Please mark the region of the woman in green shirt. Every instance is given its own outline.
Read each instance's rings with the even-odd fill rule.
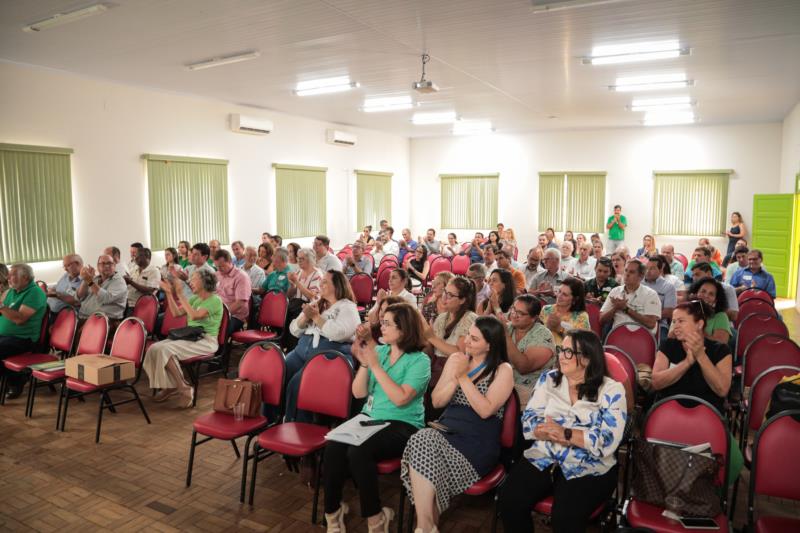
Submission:
[[[728,344],[732,333],[730,321],[726,313],[728,306],[726,295],[722,284],[718,281],[712,278],[704,278],[693,283],[690,289],[690,300],[695,298],[705,302],[714,310],[714,314],[706,319],[704,331],[705,337],[714,340],[723,344]]]
[[[218,349],[217,339],[223,313],[223,303],[215,292],[217,280],[214,273],[203,269],[195,271],[189,280],[193,295],[187,300],[183,290],[183,282],[176,277],[171,284],[165,280],[161,282],[161,287],[166,294],[170,312],[175,316],[187,315],[188,319],[188,326],[202,327],[205,335],[197,341],[167,339],[153,344],[146,353],[143,367],[149,379],[151,388],[161,389],[153,400],[157,402],[161,402],[176,394],[179,396],[181,405],[188,408],[192,406],[194,390],[184,379],[178,360],[204,354],[213,353]]]
[[[352,352],[359,365],[352,385],[353,397],[367,399],[362,412],[373,419],[387,421],[389,425],[380,430],[358,447],[338,442],[328,442],[325,451],[325,466],[323,476],[327,529],[328,533],[345,531],[344,520],[349,507],[341,500],[343,486],[348,477],[352,477],[358,487],[362,517],[367,518],[369,532],[388,531],[395,512],[389,507],[381,507],[376,466],[377,461],[401,456],[408,440],[424,423],[425,413],[423,399],[430,377],[430,359],[422,350],[425,344],[422,317],[416,309],[406,302],[388,306],[381,321],[381,329],[384,345],[378,346],[371,338],[353,343]]]

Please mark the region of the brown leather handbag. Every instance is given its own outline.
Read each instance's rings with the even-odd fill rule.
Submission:
[[[216,395],[214,401],[214,411],[233,415],[233,407],[240,403],[244,404],[244,417],[252,418],[260,416],[261,405],[262,401],[261,390],[261,383],[244,380],[236,380],[221,378],[217,380],[217,386]]]

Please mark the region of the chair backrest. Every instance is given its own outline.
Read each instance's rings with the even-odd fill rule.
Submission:
[[[774,306],[774,300],[770,294],[766,291],[760,289],[754,288],[750,288],[741,292],[737,297],[737,299],[740,304],[749,299],[760,299],[766,301]]]
[[[405,255],[402,262],[402,268],[407,269],[408,267],[409,262],[413,259],[414,259],[415,255],[413,251],[408,251]]]
[[[448,272],[452,272],[452,264],[450,259],[445,257],[440,256],[433,260],[430,267],[428,277],[429,280],[432,280],[438,273],[446,271]]]
[[[87,318],[82,328],[80,337],[76,351],[76,355],[91,354],[102,354],[106,347],[109,328],[108,317],[104,314],[98,312]]]
[[[340,261],[344,262],[345,258],[349,255],[350,255],[350,250],[340,250],[336,255],[336,256]]]
[[[159,310],[159,303],[157,299],[154,295],[142,295],[137,301],[132,312],[132,316],[139,318],[142,322],[148,335],[153,335]]]
[[[380,289],[389,290],[389,286],[388,281],[391,272],[397,268],[395,265],[393,268],[388,267],[383,269],[379,268],[379,272],[376,285],[377,289],[380,290]]]
[[[239,365],[239,378],[261,383],[261,389],[262,401],[267,404],[280,407],[284,394],[284,381],[286,369],[284,352],[275,344],[266,342],[252,345],[244,353]]]
[[[622,384],[624,388],[626,396],[626,404],[629,415],[630,416],[634,406],[634,392],[632,379],[624,365],[616,355],[611,353],[606,352],[605,357],[607,373],[608,377]]]
[[[520,417],[520,404],[518,396],[515,390],[512,390],[512,393],[507,401],[505,406],[501,431],[500,442],[502,448],[510,449],[514,447],[518,431],[517,427]]]
[[[308,411],[341,419],[345,419],[349,416],[353,375],[352,367],[345,357],[337,351],[321,351],[312,357],[303,367],[297,398],[297,409]]]
[[[78,321],[76,312],[74,308],[68,306],[60,310],[57,315],[53,325],[50,330],[49,343],[50,347],[54,350],[68,354],[72,349]]]
[[[778,312],[770,302],[757,298],[750,298],[740,302],[737,318],[737,323],[740,323],[747,318],[755,314],[764,314],[778,316]]]
[[[761,426],[774,389],[783,377],[790,376],[800,373],[800,366],[792,366],[784,365],[782,366],[774,366],[760,373],[755,379],[749,391],[748,409],[746,414],[745,431],[750,430],[758,430]]]
[[[607,355],[611,355],[616,358],[618,362],[622,365],[631,381],[632,392],[635,396],[638,385],[638,372],[636,364],[630,356],[623,350],[618,347],[611,345],[604,346],[604,350]]]
[[[779,413],[766,422],[757,434],[754,442],[753,459],[751,470],[748,503],[748,523],[753,524],[754,496],[758,494],[785,499],[800,500],[800,461],[795,460],[797,450],[800,449],[800,423],[794,417],[800,418],[800,410],[790,410]]]
[[[223,304],[223,313],[218,332],[218,353],[222,353],[224,347],[228,340],[228,328],[231,316],[229,309],[227,305]]]
[[[729,455],[729,433],[725,422],[719,412],[710,404],[699,398],[686,395],[676,395],[664,399],[658,402],[650,409],[644,422],[642,434],[644,438],[653,438],[665,441],[693,445],[709,443],[713,453],[718,454],[723,458],[722,467],[717,481],[720,486],[726,486]],[[690,403],[688,407],[682,403]]]
[[[50,329],[49,325],[50,323],[50,316],[51,312],[49,306],[46,305],[44,308],[44,313],[42,317],[42,321],[40,325],[40,330],[36,345],[38,348],[36,349],[47,350],[48,344],[48,337]]]
[[[736,341],[735,358],[739,361],[744,354],[746,349],[753,340],[760,335],[767,333],[772,333],[789,338],[787,327],[782,321],[773,315],[763,314],[756,314],[748,317],[739,323],[737,329],[738,333]]]
[[[688,265],[688,260],[685,255],[684,255],[680,253],[674,253],[674,258],[678,260],[683,266],[684,269],[686,269]]]
[[[452,272],[457,275],[466,275],[468,270],[471,263],[470,258],[465,255],[457,255],[452,258]]]
[[[128,360],[134,363],[137,370],[141,367],[143,356],[146,337],[146,332],[140,319],[133,317],[128,317],[120,323],[114,335],[110,355]]]
[[[643,326],[639,324],[630,322],[618,325],[611,330],[605,340],[605,344],[616,346],[622,349],[633,359],[636,364],[645,364],[652,367],[654,363],[657,349],[656,340],[652,333]]]
[[[375,261],[374,256],[373,256],[369,253],[365,253],[364,256],[365,257],[368,259],[371,264],[373,272],[375,269]]]
[[[173,329],[184,327],[188,324],[188,318],[185,314],[178,316],[173,315],[169,306],[167,304],[164,314],[160,329],[160,336],[163,338],[167,338],[169,332]]]
[[[776,334],[762,334],[753,339],[745,350],[743,357],[743,366],[742,387],[752,386],[756,377],[768,368],[781,365],[800,366],[800,347],[792,340],[784,336]]]
[[[350,280],[350,284],[357,304],[360,305],[365,306],[370,304],[372,300],[373,286],[373,281],[372,277],[364,273],[360,273],[354,275]]]
[[[48,287],[47,283],[42,280],[38,280],[35,282],[38,287],[46,294],[48,293]]]
[[[393,262],[397,265],[399,263],[398,258],[396,255],[392,254],[387,254],[382,257],[382,258],[380,262],[381,265],[388,262]]]
[[[591,328],[599,338],[602,338],[602,327],[600,323],[600,319],[601,309],[599,305],[591,303],[586,303],[585,305],[587,313],[589,317],[590,325]]]
[[[285,324],[288,307],[288,299],[284,293],[277,291],[271,291],[265,294],[260,305],[257,322],[260,327],[284,328]]]

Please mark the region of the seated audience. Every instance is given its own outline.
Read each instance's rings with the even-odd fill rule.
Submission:
[[[614,268],[614,277],[618,284],[623,283],[625,275],[625,266],[627,262],[627,259],[624,252],[616,251],[611,254],[611,258],[612,264]]]
[[[433,385],[441,372],[447,357],[453,353],[464,350],[464,338],[477,317],[475,311],[475,296],[473,283],[463,277],[457,276],[448,283],[443,294],[445,311],[439,314],[432,326],[425,328],[425,338],[433,347],[436,358],[432,364],[433,380]]]
[[[581,233],[579,233],[576,237],[577,250],[580,250],[580,246],[581,246],[587,242],[585,234]]]
[[[63,257],[63,268],[65,272],[58,281],[56,285],[48,288],[48,294],[47,303],[53,316],[66,306],[71,306],[77,309],[80,305],[80,301],[76,297],[76,293],[82,281],[80,274],[83,266],[83,261],[80,255],[76,254],[69,254]],[[4,292],[0,285],[0,293]]]
[[[215,239],[211,239],[208,243],[210,254],[209,252],[209,257],[208,262],[210,266],[214,267],[214,258],[217,251],[221,249],[221,244],[219,240]]]
[[[418,246],[414,251],[414,257],[408,262],[407,267],[408,274],[412,281],[417,286],[421,285],[427,278],[430,267],[428,259],[428,250],[426,246]]]
[[[274,250],[282,246],[282,237],[279,235],[275,234],[270,237],[270,242],[273,246]]]
[[[540,298],[548,303],[554,303],[556,292],[561,283],[568,277],[568,274],[560,269],[561,253],[556,249],[549,248],[544,252],[543,261],[545,270],[535,275],[532,280],[528,288],[528,292]]]
[[[505,231],[505,235],[501,235],[501,243],[503,247],[507,246],[511,246],[511,257],[513,258],[515,253],[518,248],[518,243],[513,228],[507,228]]]
[[[709,239],[704,237],[699,239],[698,246],[705,247],[710,251],[711,262],[716,263],[717,266],[721,268],[723,260],[722,256],[719,250],[714,247],[711,243]]]
[[[0,374],[5,374],[8,388],[6,395],[6,399],[15,399],[21,395],[24,386],[25,374],[8,371],[2,362],[7,358],[34,350],[39,338],[47,306],[47,296],[35,283],[33,269],[27,264],[19,263],[11,266],[8,279],[10,287],[0,305]],[[10,427],[3,432],[10,432]],[[113,261],[111,267],[113,273]]]
[[[526,282],[525,275],[513,265],[513,256],[507,250],[501,250],[496,253],[496,262],[498,266],[498,269],[506,270],[510,273],[514,283],[514,287],[515,295],[526,291]]]
[[[479,237],[480,233],[476,233],[476,235],[470,243],[460,254],[469,256],[471,264],[482,263],[483,261],[482,236]]]
[[[560,246],[560,269],[569,275],[574,271],[574,264],[577,260],[573,257],[574,247],[571,241],[565,240]]]
[[[478,306],[482,305],[484,301],[488,299],[491,293],[491,288],[486,281],[488,274],[486,267],[481,263],[476,263],[469,266],[467,273],[467,278],[472,281],[474,286],[475,302],[475,306],[472,310],[477,310]]]
[[[190,255],[190,263],[181,271],[175,270],[172,274],[184,281],[183,290],[187,299],[191,297],[192,292],[188,282],[195,271],[202,269],[215,273],[215,271],[208,263],[210,249],[206,243],[197,243],[191,248]]]
[[[411,232],[409,228],[404,228],[401,232],[402,240],[406,242],[407,247],[409,251],[415,251],[421,243],[413,239]]]
[[[351,255],[346,256],[343,265],[346,276],[350,279],[356,274],[363,273],[370,275],[372,274],[373,266],[372,262],[369,257],[365,254],[363,245],[359,243],[355,243],[352,247]]]
[[[81,323],[97,312],[102,312],[109,318],[110,334],[114,330],[122,319],[126,308],[127,296],[127,288],[124,279],[115,269],[115,265],[112,257],[108,255],[102,255],[98,258],[97,271],[90,265],[84,266],[81,272],[82,282],[76,292],[76,297],[81,303],[79,310],[79,318]]]
[[[445,271],[441,271],[433,279],[431,283],[431,290],[425,298],[421,310],[425,323],[432,324],[437,316],[445,310],[444,300],[443,296],[446,285],[454,278],[453,272]]]
[[[182,268],[186,268],[190,263],[189,255],[191,250],[191,244],[187,241],[183,240],[180,241],[177,249],[179,257],[178,262]]]
[[[652,235],[645,235],[643,238],[643,246],[637,250],[636,254],[636,258],[646,257],[648,258],[654,255],[658,255],[659,251],[656,246],[655,239]]]
[[[753,249],[748,252],[747,257],[748,266],[737,270],[730,283],[735,289],[738,294],[749,288],[756,288],[766,291],[772,298],[776,298],[776,285],[773,276],[762,267],[763,255],[761,251],[757,249]]]
[[[383,247],[384,243],[384,237],[378,237],[375,241],[371,254],[373,257],[375,265],[379,266],[382,259],[387,255],[385,252]]]
[[[707,304],[712,313],[707,316],[705,321],[704,334],[706,338],[710,339],[723,344],[728,344],[730,340],[732,332],[731,323],[726,313],[727,307],[727,296],[720,282],[709,276],[697,280],[692,285],[689,291],[691,299],[698,299]],[[674,337],[674,331],[672,333]]]
[[[612,323],[612,328],[624,323],[631,322],[639,323],[651,331],[655,335],[658,322],[661,317],[661,302],[656,291],[642,284],[645,272],[645,265],[636,260],[630,260],[625,267],[625,273],[624,284],[611,290],[608,297],[601,308],[600,324]]]
[[[375,239],[371,236],[372,226],[367,224],[364,228],[358,239],[358,242],[365,246],[369,246],[373,244]]]
[[[288,292],[290,284],[289,278],[288,253],[287,249],[281,247],[277,248],[273,256],[273,270],[264,280],[261,286],[262,294],[268,292],[280,292],[284,294]]]
[[[129,268],[129,274],[123,277],[124,281],[127,285],[127,305],[130,313],[133,309],[137,302],[142,295],[151,295],[155,294],[159,287],[161,279],[160,269],[151,263],[151,249],[143,247],[138,249],[134,265]]]
[[[667,333],[672,315],[672,313],[677,304],[677,292],[674,285],[662,277],[663,270],[668,267],[666,260],[662,255],[656,255],[650,258],[645,268],[645,278],[641,284],[652,289],[657,293],[661,304],[661,309],[659,325],[660,329],[660,333],[662,337]]]
[[[542,375],[522,415],[522,436],[534,442],[524,453],[524,459],[514,464],[500,490],[498,505],[505,533],[530,532],[534,530],[531,510],[536,503],[548,496],[554,497],[551,518],[554,532],[586,532],[590,516],[600,504],[608,500],[617,487],[618,475],[615,452],[622,440],[627,418],[626,396],[623,385],[607,377],[604,352],[599,339],[593,332],[575,330],[566,332],[562,345],[557,348],[558,368]]]
[[[503,323],[493,317],[479,317],[470,329],[465,342],[465,353],[457,352],[449,357],[438,382],[431,393],[432,407],[445,410],[437,422],[448,431],[431,428],[421,429],[411,436],[403,452],[401,477],[416,512],[418,531],[435,531],[440,514],[448,508],[452,497],[460,494],[488,473],[497,464],[500,454],[500,438],[505,405],[513,391],[514,383],[512,368],[508,363]]]
[[[145,246],[140,242],[133,242],[129,248],[130,258],[126,265],[126,271],[129,272],[135,266],[136,262],[136,258],[139,250],[140,250]]]
[[[383,344],[381,336],[381,321],[383,320],[385,311],[389,306],[398,303],[407,303],[403,299],[396,296],[385,296],[378,302],[373,305],[366,317],[366,321],[358,326],[356,330],[357,341],[361,339],[366,341],[367,337],[371,336],[376,343]]]
[[[687,284],[691,284],[692,274],[692,270],[696,263],[709,263],[711,266],[714,279],[722,280],[722,272],[718,264],[714,263],[711,258],[711,252],[709,248],[700,246],[696,248],[693,253],[692,258],[689,262],[685,271],[684,280]]]
[[[270,242],[262,242],[258,248],[258,258],[256,263],[267,275],[272,269],[272,258],[274,254],[274,248]]]
[[[447,244],[442,244],[441,250],[442,255],[446,257],[453,257],[460,254],[461,247],[457,240],[457,237],[455,233],[448,233],[448,240]]]
[[[376,463],[381,460],[401,456],[408,440],[425,422],[424,395],[430,379],[430,359],[421,351],[424,343],[421,333],[422,326],[420,316],[412,306],[405,304],[396,304],[387,309],[381,328],[385,345],[378,346],[372,341],[361,341],[354,346],[353,354],[359,362],[352,389],[355,398],[369,398],[361,412],[373,419],[389,421],[388,425],[357,446],[331,441],[325,448],[323,476],[325,516],[329,532],[344,532],[348,506],[342,501],[343,489],[348,477],[352,477],[359,493],[361,517],[366,518],[369,532],[388,532],[395,512],[389,507],[381,507]]]
[[[601,306],[606,300],[611,290],[620,285],[612,274],[614,268],[610,259],[606,257],[602,257],[596,260],[594,277],[585,283],[586,302]]]
[[[127,275],[127,270],[125,264],[121,260],[121,251],[115,246],[109,246],[104,249],[103,255],[107,255],[111,257],[114,263],[114,270],[122,276]]]
[[[232,261],[235,267],[242,269],[246,263],[245,250],[245,246],[243,242],[239,240],[232,242],[231,246],[232,256],[233,256]]]
[[[294,242],[290,242],[286,247],[288,251],[289,255],[289,268],[291,272],[296,272],[300,270],[298,262],[298,253],[301,249],[300,245]]]
[[[490,231],[488,235],[487,241],[484,245],[484,248],[488,246],[492,246],[496,250],[500,249],[501,245],[500,239],[501,241],[500,235],[498,231]]]
[[[491,272],[488,283],[491,290],[489,297],[476,307],[476,312],[480,315],[484,316],[488,315],[497,317],[505,321],[508,311],[513,303],[516,293],[515,285],[510,272],[506,270],[498,268]]]
[[[316,255],[312,249],[307,248],[303,248],[298,251],[297,258],[300,271],[288,273],[288,278],[291,285],[287,294],[291,298],[298,298],[306,302],[311,302],[316,299],[319,292],[320,284],[323,274],[316,266]]]
[[[182,288],[182,282],[176,278],[171,283],[162,279],[160,286],[164,290],[171,313],[175,316],[187,316],[187,326],[203,328],[203,337],[197,341],[164,339],[150,346],[145,355],[143,366],[151,388],[160,389],[153,400],[161,403],[177,393],[182,407],[191,408],[193,401],[193,388],[184,378],[179,361],[186,358],[208,353],[215,353],[218,348],[218,336],[223,314],[223,302],[216,293],[217,283],[217,276],[208,269],[197,269],[192,275],[189,282],[193,295],[187,299]]]
[[[543,253],[545,252],[548,247],[548,242],[547,235],[544,233],[540,233],[538,236],[537,241],[537,245]]]
[[[725,294],[727,304],[726,313],[730,321],[736,321],[738,316],[739,306],[737,298],[737,291],[733,286],[725,282],[721,282],[721,286]],[[711,265],[708,263],[698,263],[691,269],[692,279],[693,283],[702,279],[711,278],[713,279]]]
[[[247,246],[245,249],[245,263],[241,269],[250,277],[252,290],[254,294],[258,294],[262,291],[261,287],[266,278],[266,275],[263,269],[256,264],[257,258],[257,252],[255,247],[251,246]]]
[[[436,239],[436,233],[433,228],[429,228],[424,239],[419,239],[419,241],[427,250],[428,254],[440,254],[443,247],[442,243]]]
[[[545,270],[542,264],[542,256],[543,252],[541,248],[537,246],[529,250],[523,272],[526,282],[525,288],[529,287],[535,275]]]
[[[174,277],[170,269],[181,270],[183,269],[179,261],[179,256],[177,250],[172,247],[167,247],[164,251],[165,264],[160,267],[159,268],[160,275],[162,280],[165,279],[171,282]]]
[[[674,246],[670,244],[666,244],[661,247],[661,253],[666,259],[670,266],[671,274],[682,280],[684,278],[685,272],[683,264],[675,258]]]
[[[673,275],[670,261],[666,254],[661,254],[659,262],[661,270],[661,277],[674,287],[676,291],[677,303],[681,303],[685,299],[686,293],[686,289],[682,274],[680,277]],[[670,245],[663,245],[662,251],[668,247]],[[681,272],[683,272],[682,265],[681,266]]]
[[[488,273],[491,274],[491,272],[498,268],[498,265],[496,259],[497,248],[491,245],[486,244],[483,249],[483,263],[486,268]]]
[[[749,250],[745,245],[741,247],[735,248],[733,256],[734,260],[730,261],[726,269],[725,279],[730,283],[737,270],[741,268],[745,268],[748,266],[747,257]]]
[[[314,239],[313,248],[317,258],[317,267],[324,272],[331,270],[343,271],[342,264],[338,257],[329,250],[330,241],[328,237],[324,235],[319,235]]]
[[[605,252],[604,247],[602,241],[598,239],[599,240],[595,240],[591,243],[592,247],[592,252],[593,256],[597,261],[601,258],[605,257]]]
[[[261,243],[270,243],[271,236],[269,232],[263,232],[261,236]]]
[[[303,304],[301,314],[290,323],[290,333],[299,339],[295,348],[286,355],[286,420],[310,421],[308,414],[296,409],[296,401],[300,383],[300,372],[306,362],[322,350],[335,350],[343,353],[352,364],[351,347],[357,328],[361,321],[349,283],[341,271],[332,270],[325,273],[320,284],[320,298],[312,303]]]
[[[249,276],[241,270],[236,268],[233,264],[230,254],[227,250],[219,249],[214,256],[214,262],[217,269],[217,294],[228,308],[231,316],[228,326],[228,334],[241,330],[247,321],[249,313],[249,303],[252,290]]]
[[[515,389],[523,406],[527,403],[542,372],[550,370],[555,363],[555,347],[552,332],[540,322],[541,304],[533,295],[524,294],[517,297],[509,312],[509,321],[507,325],[507,342],[508,358],[514,370]]]
[[[547,228],[545,231],[545,235],[547,240],[547,244],[546,248],[550,248],[558,250],[559,248],[559,244],[555,237],[555,233],[553,228]]]
[[[592,255],[592,244],[585,242],[579,246],[578,253],[578,257],[573,264],[571,275],[585,281],[591,279],[595,276],[595,269],[596,259]]]
[[[381,293],[385,296],[391,295],[400,297],[415,308],[417,304],[417,300],[415,295],[408,291],[410,283],[407,271],[401,268],[399,268],[392,271],[388,278],[388,292],[383,289],[378,290],[378,297],[382,297]]]
[[[399,257],[399,244],[393,238],[394,230],[392,226],[387,226],[383,234],[384,239],[383,248],[383,252],[388,255],[389,254],[394,255]]]
[[[584,284],[579,279],[570,277],[564,280],[559,288],[555,304],[544,306],[541,313],[541,320],[552,333],[556,345],[560,345],[565,332],[573,329],[586,330],[591,330],[589,318],[585,305],[585,291]]]

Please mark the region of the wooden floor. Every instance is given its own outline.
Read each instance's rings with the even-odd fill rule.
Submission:
[[[134,403],[121,406],[116,414],[105,414],[100,445],[93,444],[98,399],[91,397],[85,403],[71,402],[66,433],[54,432],[56,395],[41,388],[33,419],[24,419],[24,397],[0,407],[0,531],[286,531],[297,532],[322,530],[310,524],[311,492],[300,483],[298,475],[288,471],[280,458],[270,458],[261,463],[254,507],[238,502],[241,465],[228,442],[212,441],[197,448],[192,488],[184,487],[192,420],[211,409],[215,378],[203,380],[197,409],[184,410],[168,404],[155,404],[150,398],[145,378],[138,388],[153,422],[148,426]],[[490,531],[490,498],[457,498],[452,507],[442,518],[444,532],[465,532]],[[381,494],[385,504],[397,508],[400,484],[396,475],[381,480]],[[351,484],[344,493],[352,508],[348,527],[353,531],[366,531],[366,523],[358,516],[358,498]],[[782,311],[794,339],[800,338],[800,315],[793,309]],[[745,470],[740,490],[736,526],[744,521],[747,474]],[[800,507],[767,502],[767,507],[800,517]],[[539,532],[550,529],[536,526]]]

